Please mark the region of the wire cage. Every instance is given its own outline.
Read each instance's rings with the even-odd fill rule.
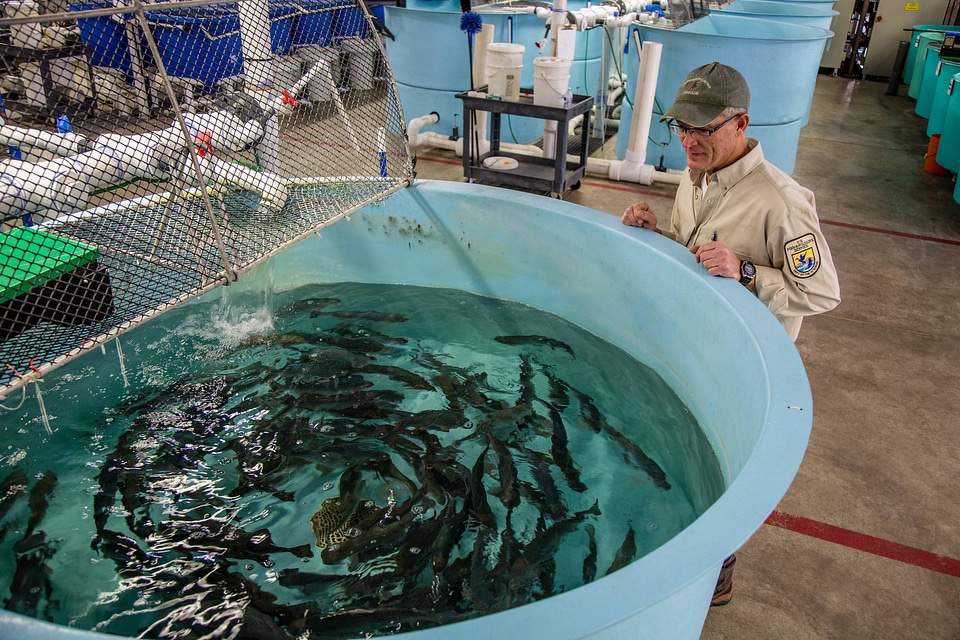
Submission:
[[[231,281],[260,261],[364,205],[383,198],[413,181],[413,170],[395,86],[377,31],[362,4],[352,0],[242,0],[238,2],[173,2],[119,5],[112,0],[80,0],[38,15],[37,3],[8,1],[0,25],[0,55],[3,65],[0,141],[9,151],[0,170],[0,398],[61,364],[184,301]]]

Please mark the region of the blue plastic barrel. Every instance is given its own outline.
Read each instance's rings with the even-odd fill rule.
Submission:
[[[225,78],[243,73],[242,49],[239,12],[233,6],[211,5],[212,6],[176,8],[146,13],[162,60],[167,73],[171,77],[192,79],[201,83],[204,87],[211,88]],[[271,43],[272,54],[287,55],[291,48],[291,23],[298,10],[293,5],[276,3],[269,6]]]
[[[809,112],[825,41],[829,33],[819,28],[779,21],[715,12],[675,31],[643,26],[632,27],[629,34],[629,53],[625,57],[628,96],[634,96],[640,61],[634,46],[633,30],[638,30],[642,41],[656,41],[663,45],[656,94],[657,101],[651,121],[647,163],[658,164],[660,151],[653,145],[662,144],[665,167],[682,170],[686,165],[686,156],[678,139],[670,134],[666,124],[659,122],[659,117],[672,103],[677,90],[690,70],[715,60],[736,68],[744,75],[751,89],[750,123],[748,134],[761,140],[766,156],[788,174],[793,171],[800,129]],[[622,109],[616,153],[621,160],[625,157],[633,110],[626,101]]]
[[[926,132],[928,136],[942,134],[947,113],[947,103],[952,92],[953,78],[960,70],[960,60],[941,58],[936,74],[935,88]]]
[[[91,61],[94,66],[116,69],[128,74],[133,70],[129,48],[129,41],[125,24],[129,17],[122,14],[76,19],[82,41],[91,49]],[[68,6],[68,11],[82,11],[106,8],[114,6],[111,0],[91,0],[93,1],[75,3]],[[139,48],[144,67],[150,67],[154,64],[152,55],[141,33]]]
[[[922,68],[922,75],[917,93],[917,101],[915,105],[915,113],[922,118],[929,119],[936,87],[937,71],[940,64],[939,53],[942,43],[937,41],[928,45]]]
[[[453,95],[470,89],[470,64],[466,34],[460,30],[461,13],[457,12],[403,8],[386,5],[384,9],[384,21],[397,40],[386,39],[386,51],[395,79],[405,118],[409,120],[436,111],[440,116],[440,120],[424,129],[450,135],[455,124],[462,132],[463,103]],[[521,87],[533,88],[533,61],[539,54],[536,43],[544,38],[544,21],[533,14],[511,14],[501,13],[481,13],[483,23],[494,26],[494,42],[506,42],[512,24],[513,42],[525,46],[521,79]],[[597,27],[577,34],[574,58],[570,73],[569,86],[574,95],[595,95],[599,84],[602,47],[608,47],[603,28]],[[528,144],[543,136],[544,120],[508,115],[502,118],[501,141]]]
[[[951,78],[952,82],[948,83],[946,91],[946,104],[941,134],[941,138],[936,158],[937,164],[955,173],[960,173],[960,73],[956,73]]]
[[[782,20],[796,24],[802,24],[830,30],[834,18],[839,12],[820,3],[796,2],[786,2],[778,0],[736,0],[720,7],[719,11],[727,13],[778,20]]]

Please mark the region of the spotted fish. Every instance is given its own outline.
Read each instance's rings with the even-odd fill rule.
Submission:
[[[340,544],[349,538],[355,537],[365,529],[379,521],[384,509],[377,506],[373,500],[366,500],[361,502],[353,513],[345,517],[343,511],[343,503],[340,497],[331,497],[323,501],[320,507],[310,518],[311,527],[316,537],[316,546],[323,548],[336,544]]]

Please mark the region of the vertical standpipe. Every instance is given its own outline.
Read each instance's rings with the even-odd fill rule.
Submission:
[[[646,163],[647,146],[656,92],[662,49],[662,44],[648,40],[641,48],[638,31],[634,31],[634,40],[641,59],[634,100],[634,109],[625,157],[625,162],[634,162],[642,164]]]
[[[272,57],[269,10],[266,0],[245,0],[238,3],[241,32],[241,43],[247,92],[254,96],[263,107],[268,104],[273,83],[273,77],[271,69]],[[274,173],[279,172],[278,151],[278,126],[275,117],[270,117],[264,125],[265,134],[258,146],[262,169]]]

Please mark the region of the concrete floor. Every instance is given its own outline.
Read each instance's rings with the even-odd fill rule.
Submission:
[[[840,275],[843,303],[832,312],[806,320],[797,344],[812,387],[815,409],[812,437],[798,476],[776,511],[739,552],[732,603],[709,611],[702,637],[706,639],[960,639],[960,394],[955,380],[960,359],[960,205],[953,200],[953,177],[923,173],[927,121],[917,116],[903,86],[897,96],[886,96],[887,84],[820,75],[818,79],[810,121],[801,134],[794,177],[816,193],[819,213]],[[618,216],[630,202],[645,198],[663,218],[668,218],[674,187],[617,183],[591,177],[565,199]],[[449,152],[421,151],[417,169],[420,178],[463,180],[459,159]],[[612,141],[599,154],[613,158]]]

